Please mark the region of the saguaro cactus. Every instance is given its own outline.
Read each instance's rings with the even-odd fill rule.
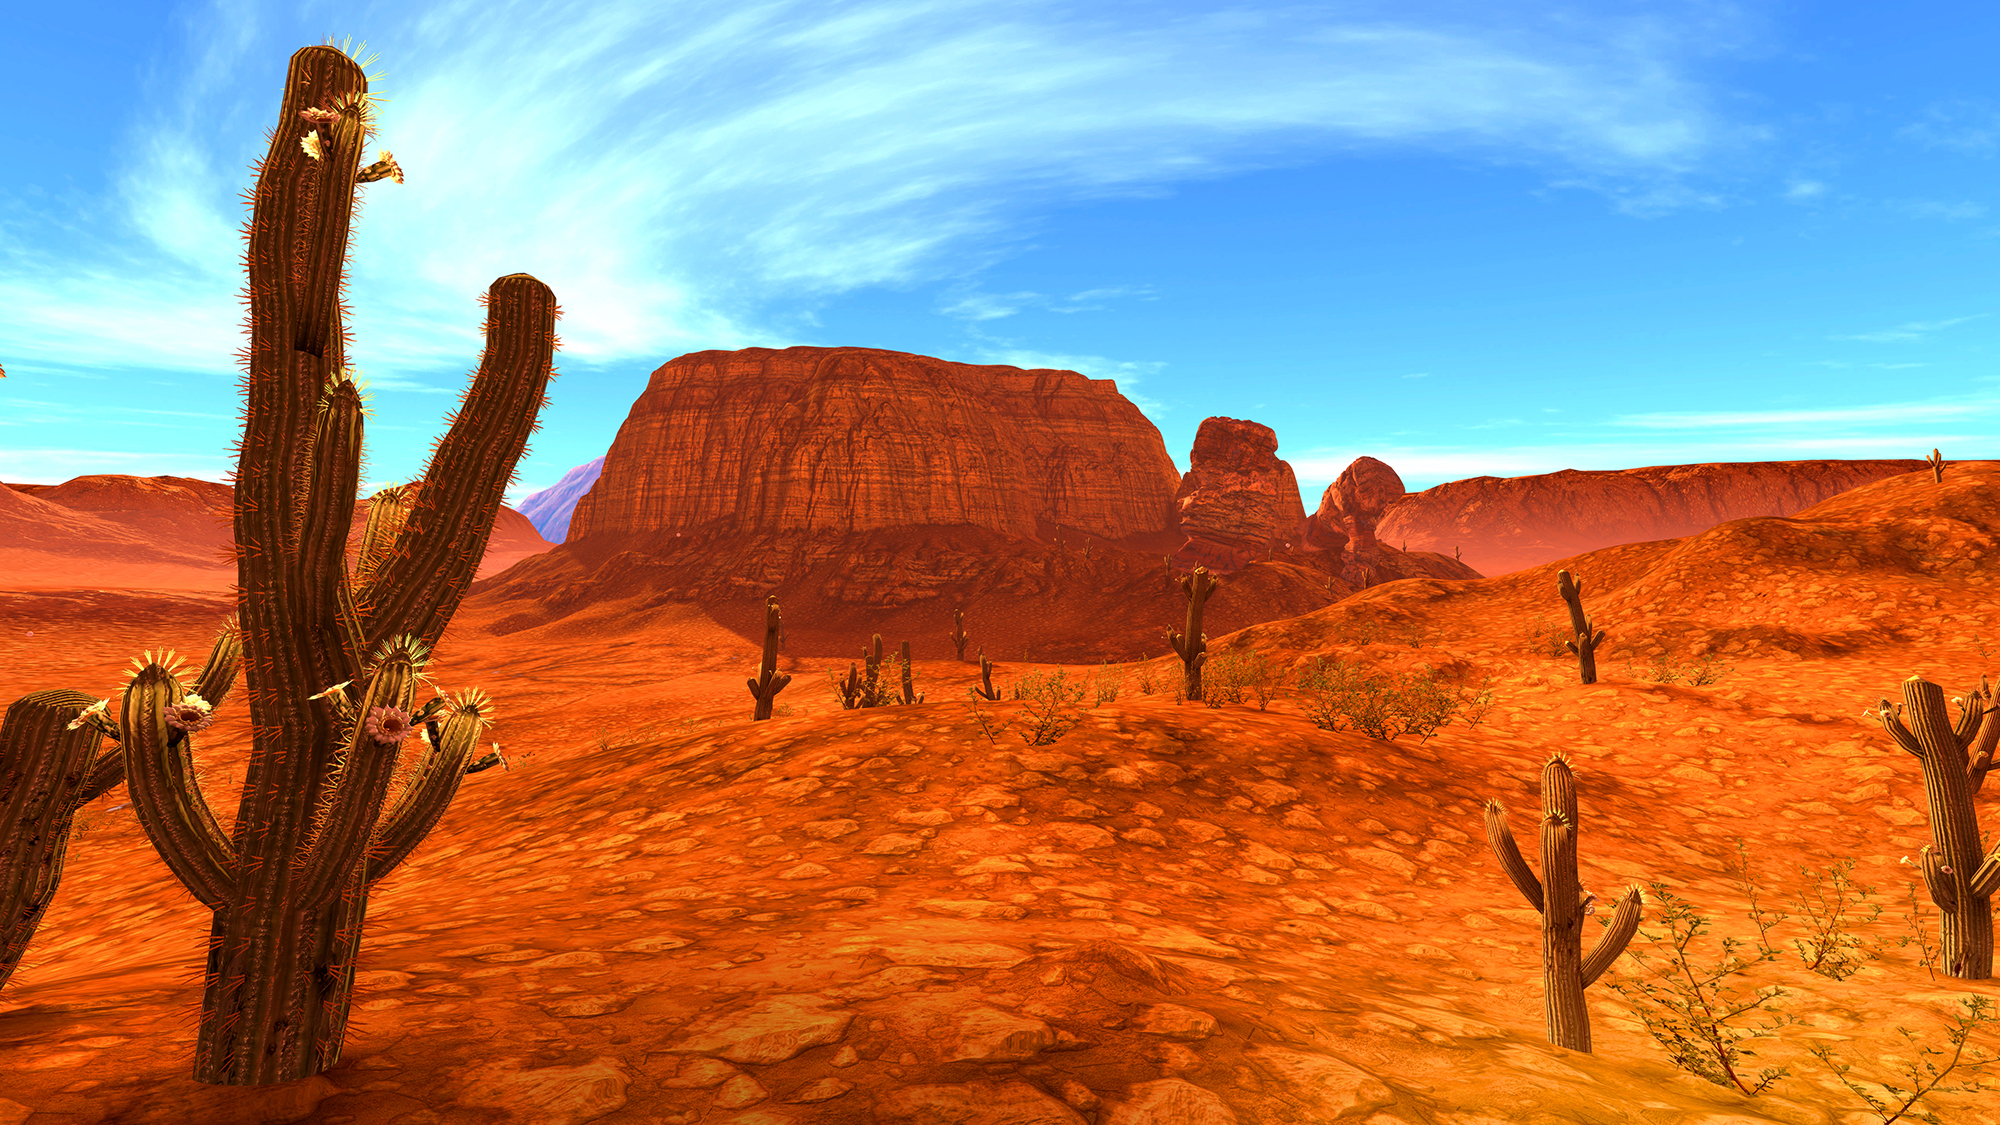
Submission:
[[[1209,573],[1205,567],[1197,566],[1192,574],[1179,578],[1179,584],[1189,604],[1185,634],[1167,629],[1168,640],[1183,661],[1185,680],[1185,696],[1188,701],[1200,701],[1202,697],[1201,673],[1206,661],[1206,635],[1201,630],[1205,601],[1222,587],[1222,581]]]
[[[954,645],[957,659],[963,661],[963,651],[969,639],[963,630],[963,609],[955,610],[955,625],[953,633],[947,635]]]
[[[1932,469],[1935,483],[1942,483],[1942,471],[1944,464],[1938,448],[1934,447],[1927,461]]]
[[[1595,652],[1606,636],[1600,628],[1594,635],[1580,602],[1581,581],[1573,578],[1569,571],[1561,570],[1558,576],[1558,593],[1566,601],[1575,639],[1565,641],[1565,646],[1579,658],[1580,683],[1593,684],[1597,682]]]
[[[1621,900],[1614,917],[1586,958],[1581,954],[1582,919],[1595,908],[1586,902],[1577,873],[1578,804],[1573,773],[1559,753],[1546,763],[1541,778],[1542,812],[1540,836],[1543,878],[1539,880],[1519,851],[1501,802],[1490,799],[1484,808],[1488,842],[1511,880],[1542,917],[1547,1038],[1554,1045],[1587,1053],[1592,1050],[1585,991],[1623,951],[1641,922],[1641,889],[1632,886]]]
[[[107,702],[72,690],[57,689],[28,694],[11,705],[0,723],[0,989],[9,981],[57,890],[76,812],[126,780],[126,761],[117,726],[102,714]],[[241,641],[233,618],[221,629],[195,687],[168,721],[176,732],[204,727],[232,689],[241,664]],[[97,751],[105,736],[114,744],[102,754]]]
[[[860,704],[862,687],[857,666],[851,661],[849,673],[845,679],[836,681],[842,700],[843,709],[856,709]]]
[[[149,662],[126,687],[121,725],[132,801],[140,823],[175,875],[214,913],[193,1078],[214,1084],[261,1085],[294,1081],[323,1071],[339,1061],[369,890],[412,853],[447,809],[493,706],[476,690],[414,706],[431,648],[449,625],[482,558],[501,499],[545,400],[559,310],[549,288],[524,273],[501,277],[488,290],[485,347],[477,374],[417,486],[378,494],[353,577],[343,557],[359,478],[363,409],[346,365],[341,288],[350,218],[357,184],[402,175],[391,156],[360,166],[375,112],[362,68],[339,49],[319,45],[293,54],[271,149],[260,164],[247,238],[249,324],[247,399],[233,501],[238,602],[253,745],[233,835],[225,837],[191,775],[187,738],[176,739],[167,718],[184,693],[171,670]],[[399,794],[391,794],[401,744],[419,728],[418,763]]]
[[[901,702],[906,705],[922,703],[923,695],[914,691],[912,675],[912,663],[908,641],[901,642],[899,660],[901,672]]]
[[[781,626],[781,615],[776,595],[768,595],[766,606],[766,626],[759,676],[748,680],[749,689],[755,701],[753,721],[771,719],[775,696],[791,682],[792,675],[775,671]]]
[[[981,697],[989,701],[998,701],[1000,697],[999,692],[992,686],[991,677],[994,666],[990,660],[984,656],[982,648],[979,654],[981,669],[981,686],[973,690]]]
[[[1942,687],[1914,675],[1902,684],[1903,706],[1881,699],[1878,710],[1863,714],[1878,719],[1897,744],[1921,761],[1934,843],[1921,849],[1920,866],[1930,896],[1941,914],[1941,960],[1946,973],[1959,979],[1982,980],[1991,978],[1993,951],[1992,895],[2000,884],[2000,845],[1983,855],[1972,799],[1992,766],[1996,744],[2000,744],[2000,709],[1987,679],[1956,701],[1961,711],[1956,727],[1948,720]]]

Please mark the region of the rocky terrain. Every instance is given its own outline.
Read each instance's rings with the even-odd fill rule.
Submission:
[[[281,1087],[229,1090],[188,1081],[207,915],[163,868],[115,790],[92,810],[28,960],[0,998],[0,1121],[21,1125],[146,1122],[815,1125],[1502,1125],[1854,1125],[1879,1119],[1806,1049],[1827,1045],[1860,1083],[1898,1083],[1969,996],[1994,997],[1996,985],[1930,975],[1907,935],[1908,857],[1930,837],[1918,765],[1860,712],[1915,673],[1958,693],[2000,668],[1993,556],[2000,539],[2000,462],[1883,478],[1782,518],[1741,518],[1683,539],[1611,547],[1570,560],[1606,640],[1595,685],[1549,653],[1546,626],[1563,616],[1551,564],[1492,579],[1390,581],[1295,617],[1211,637],[1218,654],[1256,648],[1281,667],[1334,656],[1384,671],[1424,668],[1494,693],[1482,721],[1392,742],[1312,726],[1297,695],[1217,708],[1174,703],[1164,662],[1064,672],[1120,684],[1052,745],[1023,743],[1024,703],[967,701],[975,670],[947,658],[918,660],[921,705],[842,712],[823,682],[831,661],[788,653],[776,720],[748,722],[755,642],[694,604],[606,598],[542,626],[495,632],[514,607],[475,591],[439,647],[433,679],[492,693],[509,768],[472,776],[424,848],[373,897],[346,1057],[327,1074]],[[1712,921],[1691,959],[1711,965],[1717,936],[1755,942],[1750,904],[1792,915],[1768,936],[1782,954],[1734,978],[1743,993],[1774,986],[1796,1025],[1744,1043],[1788,1075],[1754,1099],[1679,1071],[1648,1033],[1628,986],[1671,958],[1657,903],[1649,899],[1640,938],[1589,993],[1595,1053],[1553,1048],[1543,1034],[1540,927],[1485,845],[1482,803],[1502,800],[1529,862],[1539,868],[1536,775],[1559,750],[1577,773],[1583,885],[1605,897],[1658,880]],[[142,648],[205,651],[226,596],[0,590],[0,699],[58,686],[108,693]],[[1878,951],[1844,981],[1807,971],[1795,952],[1814,872],[1846,858],[1886,911],[1876,921],[1856,902],[1847,926]],[[210,802],[229,820],[249,735],[242,708],[226,705],[196,750]],[[2000,1112],[1978,1094],[1939,1091],[1918,1105],[1957,1125],[1992,1125]],[[1667,681],[1666,667],[1709,658],[1719,679]],[[2000,1048],[1991,1023],[1975,1032],[1966,1062]],[[1064,619],[1078,635],[1112,627],[1096,610]],[[1917,922],[1935,937],[1936,912],[1917,891]],[[1000,683],[1050,667],[1006,663]],[[989,737],[976,716],[1015,724]]]

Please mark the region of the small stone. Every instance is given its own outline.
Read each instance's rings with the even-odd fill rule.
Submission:
[[[845,1068],[856,1064],[859,1060],[858,1052],[851,1045],[843,1044],[835,1054],[830,1061],[831,1065],[838,1068]]]
[[[1131,810],[1133,815],[1144,818],[1156,818],[1162,816],[1164,811],[1160,807],[1148,802],[1141,801],[1134,804]]]
[[[1243,860],[1262,867],[1288,870],[1297,866],[1297,861],[1291,857],[1252,840],[1244,847]]]
[[[1206,1038],[1214,1033],[1217,1023],[1213,1015],[1204,1011],[1170,1003],[1150,1005],[1140,1013],[1133,1025],[1136,1030],[1146,1033],[1181,1040],[1196,1040]]]
[[[954,874],[961,876],[1028,872],[1030,868],[1025,864],[1003,856],[986,856],[970,864],[954,869]]]
[[[1282,824],[1288,827],[1307,829],[1319,829],[1324,828],[1324,824],[1311,811],[1298,807],[1293,807],[1287,811],[1282,820]]]
[[[1005,920],[1015,920],[1025,916],[1027,911],[1019,905],[993,902],[988,900],[952,900],[930,899],[920,901],[918,907],[932,913],[968,918],[993,918]]]
[[[673,1088],[711,1088],[719,1086],[741,1072],[737,1068],[722,1060],[708,1057],[694,1057],[683,1060],[677,1072],[660,1080],[662,1085]]]
[[[956,1044],[944,1061],[1023,1061],[1034,1057],[1054,1042],[1054,1034],[1050,1026],[1042,1020],[1022,1017],[984,1006],[970,1010],[959,1020],[955,1030]]]
[[[742,1108],[764,1100],[769,1096],[767,1090],[748,1074],[739,1073],[722,1084],[716,1093],[713,1104],[723,1108]]]
[[[1149,847],[1164,847],[1167,842],[1164,836],[1150,828],[1136,828],[1118,834],[1121,838],[1131,843]]]
[[[964,806],[975,806],[991,809],[1020,804],[1016,795],[997,786],[987,785],[978,787],[953,803]]]
[[[854,1088],[853,1084],[831,1077],[825,1077],[808,1084],[782,1100],[788,1103],[815,1103],[827,1101],[845,1094]]]
[[[807,822],[801,826],[801,831],[813,838],[828,840],[835,839],[859,830],[859,824],[850,818]]]
[[[1175,828],[1193,839],[1198,843],[1207,844],[1223,837],[1227,834],[1226,830],[1215,824],[1198,820],[1180,819],[1175,822]]]
[[[1143,782],[1143,778],[1137,770],[1127,767],[1120,766],[1107,769],[1096,775],[1093,779],[1101,784],[1124,788],[1138,788]]]
[[[874,901],[880,893],[875,888],[864,886],[848,886],[834,889],[823,893],[823,897],[827,898],[854,901]]]
[[[906,810],[895,813],[891,819],[899,823],[922,826],[933,827],[949,823],[956,818],[953,813],[941,808],[933,808],[925,810]]]
[[[1072,1078],[1062,1077],[1055,1082],[1056,1091],[1068,1105],[1076,1109],[1087,1113],[1097,1108],[1101,1103],[1099,1096],[1081,1083]]]
[[[1114,837],[1110,831],[1095,825],[1068,823],[1059,823],[1049,826],[1048,832],[1067,848],[1078,851],[1113,845]]]
[[[924,842],[920,839],[910,836],[895,834],[886,834],[872,839],[862,850],[862,854],[877,855],[903,855],[912,853],[922,848]]]
[[[1100,1117],[1100,1125],[1237,1125],[1239,1118],[1215,1093],[1182,1079],[1168,1078],[1133,1085],[1126,1099],[1111,1106],[1108,1112]]]
[[[1245,865],[1238,870],[1237,877],[1243,881],[1267,885],[1277,885],[1287,882],[1284,877],[1260,867]]]
[[[775,878],[787,880],[801,880],[827,877],[833,874],[831,870],[823,865],[811,862],[799,864],[777,874]]]

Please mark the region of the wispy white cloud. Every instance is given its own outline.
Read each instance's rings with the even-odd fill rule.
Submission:
[[[1983,218],[1989,210],[1986,205],[1971,201],[1961,201],[1951,202],[1919,199],[1894,202],[1891,206],[1914,217],[1942,219],[1948,221],[1961,221]]]
[[[1140,285],[1094,288],[1062,296],[1052,296],[1030,291],[999,294],[980,292],[960,292],[949,297],[939,305],[939,312],[949,317],[977,322],[1008,317],[1030,307],[1063,314],[1103,310],[1110,307],[1110,300],[1128,297],[1144,300],[1157,299],[1153,287]]]
[[[1897,131],[1900,137],[1928,147],[1948,149],[1972,155],[1989,156],[2000,150],[2000,106],[1987,99],[1946,99],[1927,106],[1922,117]]]
[[[1649,21],[1525,19],[1515,10],[1481,24],[1424,14],[1345,18],[1322,9],[1222,10],[1160,18],[1149,8],[1076,15],[1061,5],[885,0],[550,7],[518,0],[445,0],[385,10],[369,22],[386,104],[378,143],[398,154],[409,182],[369,184],[355,228],[351,292],[358,361],[389,377],[464,368],[478,348],[476,296],[494,277],[525,270],[548,282],[565,305],[565,355],[584,363],[772,341],[758,329],[767,301],[966,275],[1012,251],[1040,208],[1367,150],[1437,151],[1538,168],[1604,192],[1628,210],[1702,205],[1704,193],[1675,182],[1742,134],[1711,109],[1688,61],[1707,46]],[[82,216],[90,232],[54,258],[15,237],[0,241],[0,326],[14,362],[41,361],[71,372],[135,364],[216,375],[240,341],[239,196],[260,153],[281,60],[302,39],[274,9],[221,2],[188,17],[189,57],[161,62],[156,91],[136,104],[111,213]],[[1078,312],[1115,294],[1086,290],[1047,307]],[[1003,301],[960,311],[1002,316]]]
[[[1869,342],[1902,342],[1923,340],[1940,330],[1986,317],[1992,314],[1980,313],[1965,316],[1929,321],[1907,322],[1892,328],[1857,334],[1828,336],[1827,339]]]
[[[2000,401],[1979,399],[1975,400],[1883,404],[1844,408],[1756,411],[1667,412],[1619,415],[1607,421],[1610,426],[1678,430],[1697,430],[1728,426],[1755,426],[1768,427],[1841,425],[1878,426],[1909,422],[1938,422],[1961,421],[1985,417],[2000,417]]]
[[[1784,192],[1784,198],[1795,202],[1813,200],[1823,197],[1829,189],[1824,182],[1816,180],[1797,180],[1788,184]]]

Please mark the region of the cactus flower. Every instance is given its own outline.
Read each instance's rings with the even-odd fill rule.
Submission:
[[[413,730],[410,716],[395,707],[379,706],[370,710],[364,725],[365,732],[378,743],[389,745],[399,743],[409,737]]]
[[[196,693],[187,693],[179,703],[168,705],[165,710],[165,721],[171,728],[190,733],[206,729],[213,723],[212,706]]]
[[[108,705],[108,699],[101,699],[93,705],[82,712],[72,721],[67,725],[66,729],[74,730],[85,723],[92,714],[105,712]]]

